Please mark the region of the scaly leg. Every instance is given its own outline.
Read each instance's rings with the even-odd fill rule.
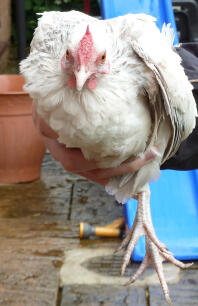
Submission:
[[[121,271],[122,276],[129,262],[134,248],[139,238],[144,235],[146,236],[146,254],[139,268],[135,274],[131,277],[127,285],[133,283],[144,271],[148,266],[153,265],[157,273],[167,302],[171,305],[171,300],[170,300],[168,287],[166,282],[163,270],[162,263],[165,259],[172,263],[181,268],[187,268],[192,264],[185,264],[175,259],[172,253],[168,251],[167,247],[162,243],[158,239],[155,233],[151,218],[150,207],[150,192],[149,187],[144,191],[143,191],[138,194],[138,206],[134,223],[132,228],[122,243],[118,250],[127,247],[123,260]]]

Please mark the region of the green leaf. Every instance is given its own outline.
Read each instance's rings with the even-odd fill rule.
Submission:
[[[31,10],[32,8],[32,1],[30,0],[25,0],[25,10]]]

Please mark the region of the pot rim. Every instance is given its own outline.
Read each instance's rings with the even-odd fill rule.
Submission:
[[[28,93],[23,90],[18,90],[20,91],[0,91],[0,96],[11,95],[29,95]],[[11,78],[16,78],[25,80],[23,76],[24,75],[18,74],[1,74],[0,77],[0,79],[4,77],[7,77],[13,79]]]
[[[7,95],[28,95],[28,93],[21,91],[15,91],[9,92],[10,91],[5,92],[7,91],[3,91],[1,92],[0,90],[0,96]]]

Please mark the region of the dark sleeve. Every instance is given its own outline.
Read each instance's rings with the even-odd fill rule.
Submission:
[[[171,158],[164,163],[161,167],[161,169],[189,170],[198,169],[198,118],[196,118],[196,127],[187,139],[182,142],[177,153]],[[198,43],[186,43],[184,44],[180,44],[180,46],[176,48],[176,50],[182,59],[182,64],[187,75],[189,80],[193,80],[192,84],[194,88],[193,93],[198,109]]]

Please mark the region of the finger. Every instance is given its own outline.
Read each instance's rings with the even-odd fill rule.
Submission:
[[[41,135],[47,137],[54,139],[57,139],[58,138],[58,134],[49,127],[44,120],[40,117],[39,122],[39,130]]]
[[[158,153],[154,151],[156,150],[152,150],[145,154],[146,155],[142,158],[139,158],[135,160],[130,162],[126,162],[117,167],[113,168],[101,169],[92,170],[90,174],[91,175],[96,175],[94,176],[98,179],[108,179],[114,176],[117,176],[122,175],[128,173],[132,173],[137,171],[146,164],[155,158],[157,154]]]
[[[42,138],[42,136],[43,136],[51,138],[56,139],[58,138],[58,134],[50,128],[42,117],[38,114],[36,110],[35,104],[33,101],[32,108],[32,114],[33,120],[37,130]]]
[[[48,148],[55,159],[60,162],[67,171],[74,172],[76,173],[89,171],[97,168],[96,162],[94,161],[90,161],[85,159],[80,149],[74,148],[66,148],[66,146],[62,144],[60,144],[57,140],[53,139],[43,136],[42,138],[46,147]]]
[[[94,175],[90,174],[90,172],[88,171],[86,172],[78,172],[77,174],[88,179],[90,181],[92,181],[101,185],[106,186],[109,180],[107,179],[99,179]]]
[[[79,173],[79,172],[83,172],[90,171],[97,168],[97,163],[94,161],[85,159],[80,149],[76,148],[66,148],[66,146],[62,152],[62,154],[61,161],[64,167],[69,171]]]

